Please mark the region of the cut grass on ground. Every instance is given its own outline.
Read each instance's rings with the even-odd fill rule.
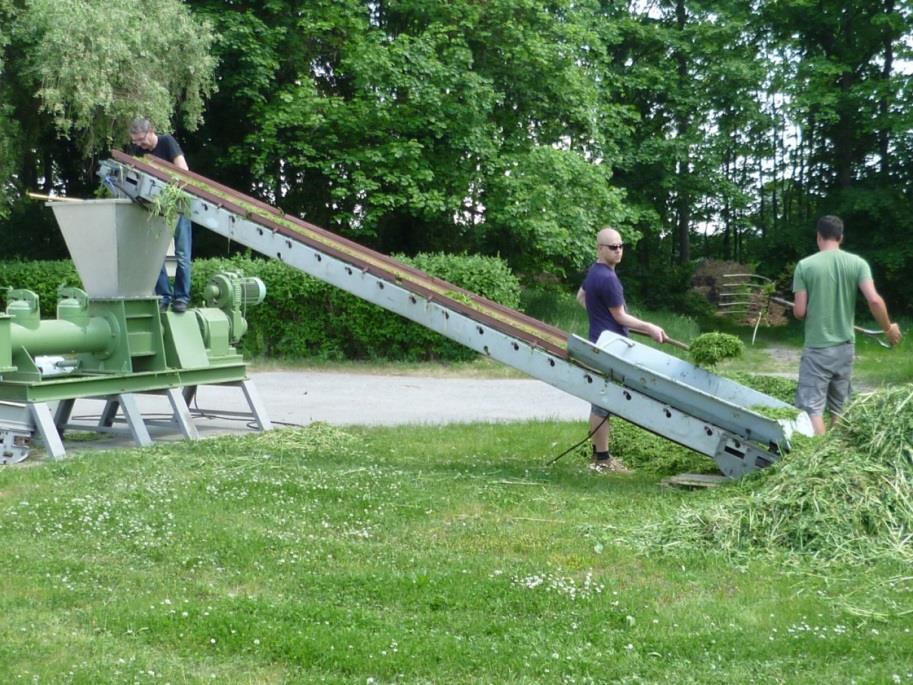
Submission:
[[[324,426],[137,450],[91,452],[56,463],[0,470],[0,578],[0,682],[83,683],[576,683],[633,682],[706,683],[913,683],[910,651],[913,586],[908,569],[889,563],[821,568],[812,560],[776,557],[732,562],[711,552],[680,553],[673,557],[636,551],[640,531],[708,494],[664,489],[650,471],[621,475],[593,474],[579,456],[570,455],[550,468],[543,463],[586,434],[583,422],[339,430]]]

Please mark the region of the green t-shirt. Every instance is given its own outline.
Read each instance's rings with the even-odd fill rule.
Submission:
[[[857,290],[863,282],[872,280],[870,267],[862,257],[838,249],[819,252],[803,259],[796,266],[793,283],[793,293],[807,291],[808,301],[805,323],[805,346],[810,347],[830,347],[856,339],[853,330]]]

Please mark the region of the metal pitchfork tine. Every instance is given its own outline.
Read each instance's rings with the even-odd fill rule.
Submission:
[[[758,299],[752,296],[764,294],[764,290],[772,287],[773,280],[758,274],[739,273],[735,274],[723,274],[723,278],[739,278],[743,280],[723,283],[721,287],[728,290],[720,293],[721,300],[718,306],[722,308],[735,307],[744,307],[746,312],[756,306],[759,311],[752,338],[752,344],[754,344],[759,325],[771,302],[781,305],[790,309],[794,307],[794,302],[774,294],[772,290],[768,293],[766,298]],[[885,348],[892,347],[882,338],[883,332],[876,329],[869,329],[854,325],[854,331],[873,338],[880,345]],[[731,311],[724,311],[725,315],[735,313]],[[737,297],[744,298],[740,300],[728,299]],[[727,298],[726,302],[721,301],[723,297]]]

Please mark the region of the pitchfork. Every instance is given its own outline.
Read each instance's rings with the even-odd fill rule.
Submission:
[[[775,284],[773,280],[759,274],[743,273],[735,274],[723,274],[724,279],[740,279],[726,282],[721,285],[719,306],[725,314],[742,313],[753,316],[757,311],[757,319],[754,325],[752,344],[754,344],[759,324],[768,313],[771,302],[792,309],[795,303],[775,294]],[[883,332],[876,329],[870,329],[854,326],[856,332],[872,337],[881,347],[890,348],[889,344],[882,338]]]

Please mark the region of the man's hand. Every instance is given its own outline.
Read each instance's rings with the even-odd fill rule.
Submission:
[[[666,334],[663,328],[660,327],[653,324],[647,324],[647,332],[650,336],[654,340],[659,343],[664,343],[668,336]]]
[[[885,335],[889,343],[893,346],[898,345],[902,338],[902,335],[899,327],[897,323],[892,323],[888,329],[885,333]]]

